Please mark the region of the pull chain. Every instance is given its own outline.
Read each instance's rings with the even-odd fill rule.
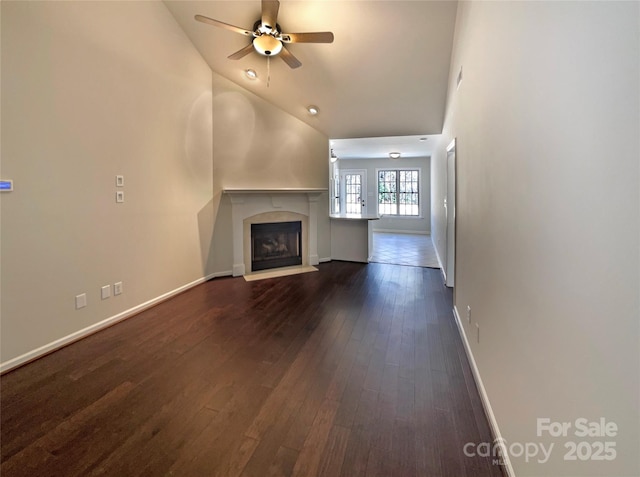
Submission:
[[[269,88],[270,82],[270,56],[267,56],[267,88]]]

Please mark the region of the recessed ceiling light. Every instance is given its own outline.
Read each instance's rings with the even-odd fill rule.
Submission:
[[[249,79],[256,79],[258,76],[255,70],[251,69],[248,69],[244,71],[246,75]]]
[[[319,113],[319,109],[318,107],[314,105],[311,105],[307,107],[307,109],[310,115],[316,115]]]
[[[388,154],[391,159],[396,159],[400,158],[401,154],[400,152],[392,152]]]

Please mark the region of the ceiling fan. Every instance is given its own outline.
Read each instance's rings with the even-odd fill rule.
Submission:
[[[279,0],[262,0],[262,11],[261,18],[255,22],[252,30],[238,27],[201,15],[195,15],[196,20],[229,30],[252,38],[252,43],[227,57],[233,60],[237,60],[249,54],[254,50],[260,54],[268,57],[279,55],[292,70],[301,66],[301,62],[285,47],[283,43],[332,43],[334,39],[333,32],[286,33],[282,33],[281,29],[277,22],[279,6]]]

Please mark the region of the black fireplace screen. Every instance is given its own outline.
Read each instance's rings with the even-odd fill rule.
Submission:
[[[252,261],[251,270],[255,271],[302,264],[302,225],[300,220],[295,222],[286,222],[251,224],[251,253]]]

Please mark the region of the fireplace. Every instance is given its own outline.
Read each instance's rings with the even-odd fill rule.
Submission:
[[[326,193],[326,189],[293,188],[289,189],[236,189],[224,188],[224,194],[229,197],[231,204],[232,236],[233,244],[233,265],[232,272],[233,276],[241,276],[253,273],[252,266],[252,254],[253,242],[251,238],[251,225],[256,224],[297,221],[302,222],[301,244],[300,248],[303,266],[319,264],[318,249],[318,215],[319,201],[322,194]]]
[[[302,264],[302,221],[293,221],[291,222],[257,223],[251,224],[251,271],[256,271]]]

